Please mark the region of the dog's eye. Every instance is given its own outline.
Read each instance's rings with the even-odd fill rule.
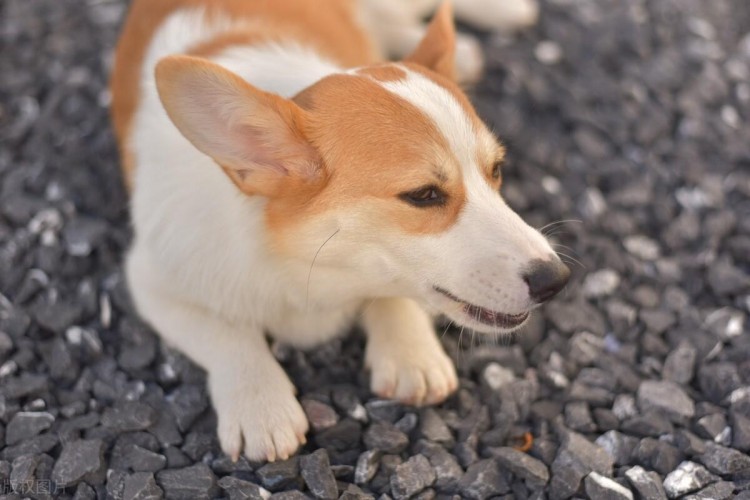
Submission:
[[[492,177],[495,181],[496,180],[500,179],[501,175],[502,163],[503,162],[499,161],[494,164],[492,171]]]
[[[446,194],[436,186],[426,186],[416,190],[404,193],[398,196],[403,200],[417,207],[426,207],[439,206],[445,204],[446,200]]]

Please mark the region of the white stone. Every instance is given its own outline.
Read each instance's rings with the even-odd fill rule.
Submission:
[[[544,176],[541,183],[544,190],[551,194],[557,194],[561,192],[562,186],[558,179],[554,177],[550,176]]]
[[[55,209],[42,209],[29,221],[28,226],[29,231],[33,234],[40,234],[44,231],[50,229],[58,231],[62,228],[63,222],[62,217],[59,211]]]
[[[349,415],[355,420],[363,422],[367,422],[368,418],[367,411],[363,405],[357,404],[351,411]]]
[[[603,195],[599,189],[594,188],[590,188],[585,191],[580,204],[581,211],[588,219],[595,219],[604,213],[607,209],[607,205]]]
[[[8,360],[0,366],[0,378],[4,378],[13,374],[17,371],[18,367],[16,362],[13,360]]]
[[[513,371],[506,368],[495,362],[491,362],[485,366],[483,373],[483,377],[488,386],[493,390],[496,391],[507,385],[515,379]]]
[[[83,329],[78,326],[71,326],[66,330],[65,335],[67,341],[71,344],[77,346],[81,344],[83,335]]]
[[[609,490],[614,498],[620,498],[633,500],[634,498],[632,491],[613,480],[596,472],[591,472],[587,478],[587,482],[590,480],[603,489]],[[588,486],[587,489],[587,494],[588,492]]]
[[[714,201],[710,197],[703,189],[697,187],[693,188],[681,187],[675,193],[675,197],[682,207],[691,210],[697,210],[705,207],[714,205]]]
[[[721,109],[721,117],[723,122],[727,125],[733,128],[739,128],[741,120],[738,111],[732,106],[728,105],[724,105]]]
[[[660,256],[660,249],[657,243],[648,237],[639,235],[627,237],[624,241],[624,245],[628,252],[644,260],[654,261]]]
[[[741,311],[728,307],[715,310],[708,315],[705,320],[705,325],[716,335],[723,340],[728,340],[742,334],[744,330],[745,316]]]
[[[558,63],[562,58],[563,54],[562,49],[556,42],[546,40],[538,43],[534,52],[538,61],[544,64],[550,65]]]
[[[638,414],[635,398],[631,395],[627,394],[621,394],[616,396],[612,409],[613,412],[617,418],[621,421],[625,420]]]
[[[707,40],[712,40],[716,39],[716,28],[708,21],[702,18],[694,17],[690,17],[687,21],[687,27],[692,33]]]
[[[99,297],[100,315],[100,320],[102,325],[105,329],[111,327],[112,312],[111,303],[108,294],[104,293]]]
[[[697,490],[707,485],[710,480],[711,474],[702,466],[690,461],[684,461],[673,471],[666,476],[663,483],[664,488],[669,498],[676,498]]]
[[[605,268],[589,274],[586,277],[583,284],[583,292],[586,297],[593,298],[607,296],[613,293],[618,287],[621,281],[619,274],[614,269]]]

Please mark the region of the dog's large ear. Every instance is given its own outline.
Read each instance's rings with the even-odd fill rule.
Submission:
[[[456,76],[455,66],[456,34],[452,6],[449,0],[444,0],[440,7],[429,24],[425,35],[413,53],[404,60],[427,67],[435,72],[454,80]]]
[[[320,160],[316,151],[304,137],[305,111],[289,100],[257,89],[233,73],[216,64],[191,56],[170,56],[160,61],[156,68],[156,82],[160,98],[171,120],[184,136],[198,149],[215,160],[244,193],[271,196],[286,177],[314,179],[319,173]]]

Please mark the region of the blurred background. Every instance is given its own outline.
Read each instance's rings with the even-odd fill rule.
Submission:
[[[604,498],[750,498],[750,165],[750,2],[739,0],[543,0],[537,25],[517,34],[479,33],[486,57],[486,75],[472,91],[472,100],[510,150],[502,192],[509,204],[548,235],[574,271],[574,281],[514,339],[483,340],[450,329],[442,340],[458,365],[463,384],[457,396],[438,408],[416,409],[373,399],[361,367],[363,340],[358,333],[308,353],[273,347],[297,385],[314,429],[301,456],[275,465],[232,463],[218,449],[202,372],[163,345],[135,316],[122,281],[121,262],[130,237],[127,206],[108,117],[108,78],[114,45],[129,2],[122,0],[1,0],[0,13],[0,490],[34,497],[191,498],[298,498],[320,496],[319,485],[336,479],[345,498],[409,497]],[[321,448],[332,465],[304,457]]]

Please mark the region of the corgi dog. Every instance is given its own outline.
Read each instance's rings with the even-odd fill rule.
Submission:
[[[292,383],[270,351],[266,335],[300,348],[317,345],[361,323],[367,338],[365,360],[374,394],[417,406],[444,401],[459,386],[455,369],[436,337],[432,315],[443,314],[456,324],[495,336],[520,328],[534,308],[563,289],[570,273],[541,234],[510,209],[499,194],[504,148],[483,123],[456,82],[455,61],[456,39],[450,4],[441,5],[413,52],[399,62],[388,62],[366,18],[365,0],[134,0],[117,49],[112,82],[112,116],[131,202],[134,239],[126,258],[125,275],[137,311],[164,339],[206,370],[222,450],[234,459],[272,460],[289,458],[305,440],[308,424]]]

